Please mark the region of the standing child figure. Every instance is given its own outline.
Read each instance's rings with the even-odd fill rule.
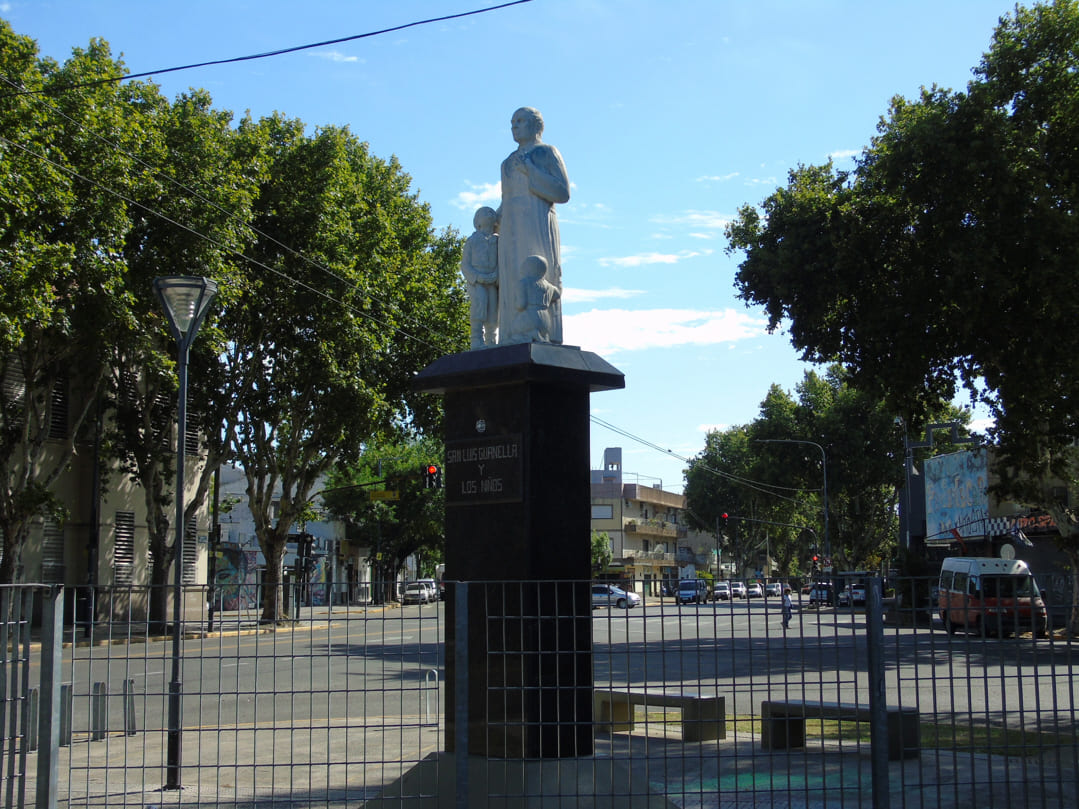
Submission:
[[[793,607],[791,596],[791,587],[784,587],[782,598],[782,607],[783,625],[784,629],[788,629],[792,615]]]
[[[467,283],[470,297],[470,346],[473,350],[497,344],[496,333],[498,318],[498,239],[496,232],[498,214],[491,207],[480,207],[474,216],[475,231],[465,242],[462,253],[461,269]]]

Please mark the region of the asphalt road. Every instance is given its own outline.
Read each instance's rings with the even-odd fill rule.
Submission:
[[[258,633],[249,628],[182,643],[185,724],[255,726],[268,721],[310,722],[398,720],[403,714],[423,723],[438,720],[443,673],[442,604],[313,617],[284,632]],[[592,611],[595,684],[637,684],[651,687],[706,686],[733,696],[739,710],[752,714],[754,705],[769,694],[794,692],[824,699],[867,702],[869,645],[866,616],[863,609],[797,607],[789,631],[782,628],[778,598],[678,606],[665,599],[628,610],[602,608]],[[1071,643],[1025,637],[1004,640],[948,635],[937,623],[933,626],[884,626],[882,647],[886,668],[886,693],[890,704],[917,705],[926,713],[1003,712],[1075,713],[1076,701],[1071,675],[1079,657]],[[130,680],[139,728],[163,727],[171,674],[171,644],[167,640],[72,649],[63,678],[75,684],[74,728],[89,728],[93,683],[108,683],[110,726],[121,727],[124,683]]]

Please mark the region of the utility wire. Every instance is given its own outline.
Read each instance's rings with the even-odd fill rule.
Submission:
[[[605,421],[595,416],[589,416],[592,422],[643,445],[687,463],[692,464],[719,477],[768,495],[792,502],[798,502],[795,498],[781,494],[773,489],[787,489],[769,484],[740,477],[709,466],[700,461],[695,461],[620,428]],[[792,491],[813,491],[800,489]]]
[[[278,56],[315,48],[329,46],[399,31],[419,26],[482,14],[530,2],[533,0],[512,0],[512,1],[495,6],[412,22],[388,28],[334,39],[255,54],[209,61],[89,81],[34,90],[22,90],[0,96],[1,99],[24,95],[56,93],[82,88],[198,68],[243,62]]]
[[[259,260],[236,251],[214,238],[203,233],[113,189],[94,179],[80,173],[1,135],[0,141],[29,155],[43,161],[70,176],[92,185],[107,193],[164,221],[212,244],[253,265],[269,271],[286,281],[339,305],[357,315],[385,328],[429,347],[436,349],[440,348],[418,336],[405,331],[367,312],[363,311],[279,270]]]
[[[329,268],[254,226],[246,220],[173,177],[163,173],[117,143],[93,131],[88,130],[84,125],[67,114],[54,103],[47,101],[53,112],[115,151],[127,157],[144,168],[155,177],[178,188],[222,213],[242,226],[339,282],[344,286],[372,298],[395,312],[414,326],[422,329],[422,325],[392,302],[382,298],[365,284],[350,281],[342,277]],[[154,211],[155,215],[215,244],[211,238]],[[8,77],[0,77],[2,81],[14,87],[20,86]],[[347,304],[332,298],[324,293],[319,294],[350,309]],[[149,212],[148,207],[140,203],[132,203]],[[413,337],[406,332],[397,330],[403,335]],[[424,344],[435,347],[425,341],[421,340]],[[87,178],[80,178],[90,182],[94,182]],[[27,153],[35,154],[24,148]]]

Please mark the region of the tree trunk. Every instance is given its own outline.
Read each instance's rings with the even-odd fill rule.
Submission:
[[[169,618],[170,591],[168,577],[165,571],[160,570],[155,564],[151,570],[150,587],[148,602],[148,619],[150,628],[152,632],[162,633],[166,630]]]
[[[278,623],[284,619],[282,578],[283,568],[282,562],[285,550],[285,540],[279,541],[272,539],[267,543],[263,544],[262,548],[266,561],[263,598],[263,608],[261,618],[262,623]]]

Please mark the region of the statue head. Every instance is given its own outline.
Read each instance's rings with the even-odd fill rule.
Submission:
[[[475,229],[487,233],[493,232],[497,223],[498,217],[497,212],[493,209],[487,206],[482,206],[475,212],[473,222]]]
[[[511,119],[511,131],[515,141],[519,142],[523,139],[533,137],[538,140],[543,130],[543,121],[541,113],[537,109],[530,107],[522,107],[515,111]]]
[[[546,259],[538,255],[534,255],[527,258],[522,262],[521,271],[522,278],[536,280],[542,279],[546,275],[547,267],[547,263]]]

